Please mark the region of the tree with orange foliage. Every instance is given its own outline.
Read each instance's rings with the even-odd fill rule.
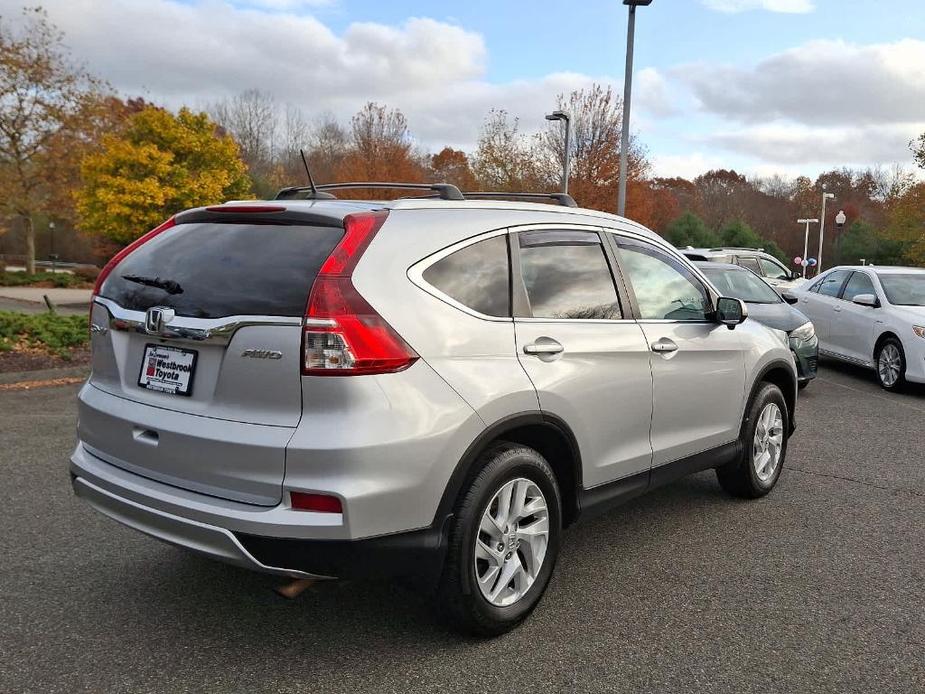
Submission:
[[[486,190],[509,192],[526,192],[538,190],[539,183],[542,179],[535,153],[528,139],[519,131],[519,121],[516,117],[511,118],[505,110],[492,109],[483,124],[474,158],[473,171],[480,187]]]
[[[572,133],[570,140],[571,157],[569,191],[581,206],[608,211],[616,211],[622,124],[622,98],[614,93],[610,87],[595,84],[586,89],[577,90],[557,97],[557,108],[569,114]],[[651,217],[654,205],[648,186],[644,182],[650,166],[644,149],[635,137],[631,137],[628,155],[628,177],[627,217]],[[546,167],[545,178],[551,181],[559,181],[564,155],[564,135],[561,125],[552,122],[538,138],[540,150],[538,157]]]
[[[388,109],[384,105],[368,102],[351,120],[352,145],[337,170],[337,179],[344,181],[367,181],[422,182],[426,174],[412,151],[413,143],[405,116],[397,109]],[[379,191],[369,190],[368,197],[393,197],[392,191]]]
[[[465,152],[448,147],[444,147],[441,151],[430,158],[430,169],[432,181],[450,183],[455,185],[463,191],[472,190],[476,187],[475,177],[470,166],[468,157]]]

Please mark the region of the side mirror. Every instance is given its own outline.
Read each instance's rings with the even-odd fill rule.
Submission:
[[[802,279],[802,274],[801,272],[793,271],[790,278],[792,280]]]
[[[799,300],[798,297],[789,292],[782,292],[781,296],[787,304],[793,305],[797,304]]]
[[[874,294],[859,294],[854,296],[852,300],[855,304],[872,308],[877,308],[881,305],[878,299]]]
[[[716,302],[716,321],[727,326],[731,331],[736,326],[744,322],[748,315],[748,309],[744,302],[740,299],[725,297],[719,297]]]

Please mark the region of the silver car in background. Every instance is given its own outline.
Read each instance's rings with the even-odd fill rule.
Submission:
[[[434,197],[375,202],[340,200],[316,190],[283,190],[275,201],[226,204],[181,212],[115,257],[100,276],[91,308],[92,375],[79,394],[78,442],[69,464],[75,493],[104,514],[149,535],[239,566],[294,577],[408,576],[436,589],[439,605],[457,627],[479,634],[498,634],[514,627],[534,609],[550,580],[565,526],[695,470],[715,468],[723,489],[751,499],[771,491],[784,464],[797,396],[795,366],[784,334],[748,320],[743,302],[721,297],[697,269],[654,233],[624,218],[575,207],[567,196],[548,196],[564,206],[467,198],[451,185],[422,186]]]
[[[819,350],[822,355],[874,369],[882,387],[888,390],[900,390],[906,382],[925,383],[925,269],[905,267],[844,266],[827,270],[809,283],[791,291],[799,300],[799,308],[813,321],[819,341]]]

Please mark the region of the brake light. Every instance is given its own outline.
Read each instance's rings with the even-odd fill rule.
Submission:
[[[290,494],[291,504],[292,508],[296,510],[320,512],[321,513],[342,513],[342,501],[337,497],[329,495],[292,491]]]
[[[150,240],[161,233],[173,227],[176,223],[174,217],[171,217],[161,224],[129,244],[114,255],[106,264],[101,271],[96,280],[93,292],[94,297],[98,294],[105,280],[115,267],[127,256],[143,244]]]
[[[206,208],[207,211],[221,213],[274,213],[285,212],[286,208],[282,206],[254,205],[223,205],[219,206],[210,206]]]
[[[310,292],[303,330],[303,375],[336,376],[394,373],[408,367],[419,357],[357,291],[351,278],[359,259],[387,218],[388,210],[348,215],[344,220],[345,234],[321,267]]]

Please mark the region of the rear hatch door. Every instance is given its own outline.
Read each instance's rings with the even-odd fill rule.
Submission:
[[[177,216],[177,224],[149,240],[122,260],[105,279],[92,308],[92,387],[133,404],[88,413],[80,438],[105,460],[178,486],[254,503],[277,503],[285,467],[285,446],[302,413],[301,366],[302,318],[310,289],[320,267],[344,233],[340,218],[294,213],[278,208],[276,212],[235,213],[200,210]],[[245,429],[259,425],[261,448],[247,452],[246,458],[230,460],[228,442],[238,440]]]

